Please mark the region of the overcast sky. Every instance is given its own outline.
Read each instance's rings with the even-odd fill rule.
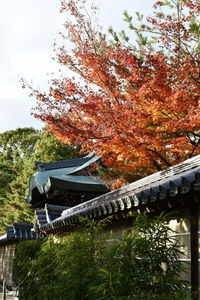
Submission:
[[[59,39],[59,32],[64,30],[63,24],[65,20],[65,15],[59,13],[60,0],[10,0],[1,2],[0,19],[0,65],[1,69],[0,76],[0,132],[15,129],[19,127],[30,127],[41,128],[43,124],[31,116],[30,112],[35,103],[34,99],[28,97],[28,91],[21,88],[19,79],[22,77],[29,82],[32,81],[35,87],[43,87],[47,86],[48,77],[47,73],[56,72],[60,67],[52,60],[53,52],[53,44],[56,39]],[[100,23],[106,28],[111,25],[117,30],[121,30],[125,26],[122,13],[126,8],[132,15],[136,11],[144,12],[147,15],[151,13],[153,0],[96,0],[92,1],[100,8]]]

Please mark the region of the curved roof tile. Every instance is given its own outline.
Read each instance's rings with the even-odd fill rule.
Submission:
[[[183,195],[188,193],[191,191],[200,191],[200,155],[199,155],[172,167],[164,171],[158,172],[121,188],[103,195],[71,208],[69,208],[63,211],[60,217],[48,223],[41,226],[42,230],[46,232],[53,232],[61,227],[65,226],[67,231],[67,226],[70,224],[72,219],[76,222],[78,222],[78,215],[90,218],[98,218],[104,216],[125,212],[137,209],[141,206],[148,205],[152,203],[160,203],[168,199],[173,199],[178,195]]]

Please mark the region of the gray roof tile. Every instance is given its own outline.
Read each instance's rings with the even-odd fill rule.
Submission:
[[[47,235],[42,234],[42,235],[37,233],[32,230],[33,228],[33,224],[29,224],[23,223],[14,222],[13,225],[7,226],[6,231],[7,229],[7,234],[4,235],[0,237],[0,244],[8,243],[13,241],[28,240],[34,239],[38,237],[43,237]]]
[[[88,157],[82,157],[84,158],[80,158],[74,159],[66,160],[51,162],[46,163],[42,162],[37,162],[35,163],[38,169],[38,171],[43,170],[49,170],[65,168],[76,167],[78,167],[84,164],[90,160],[92,158]]]
[[[35,219],[34,228],[37,232],[38,228],[40,230],[42,227],[43,226],[48,223],[51,222],[57,218],[60,217],[63,211],[69,208],[69,207],[64,206],[60,206],[56,205],[45,204],[45,208],[42,210],[36,210],[35,213]]]
[[[46,232],[52,232],[65,224],[67,231],[67,226],[70,224],[72,219],[78,220],[77,216],[79,215],[91,218],[91,215],[96,218],[113,214],[121,213],[124,211],[126,212],[137,209],[141,206],[144,206],[156,203],[161,203],[166,200],[173,199],[178,195],[183,195],[188,193],[191,191],[200,191],[200,155],[199,155],[184,162],[174,166],[164,171],[158,172],[121,188],[103,195],[71,208],[64,210],[61,216],[46,224],[40,227]]]

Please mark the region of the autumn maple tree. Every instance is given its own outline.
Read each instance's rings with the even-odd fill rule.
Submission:
[[[134,31],[138,38],[138,44],[131,45],[129,37],[123,32],[119,35],[110,29],[114,39],[110,40],[108,36],[103,33],[93,20],[97,8],[93,7],[93,16],[90,16],[85,8],[85,1],[67,0],[62,2],[62,12],[70,13],[71,17],[66,23],[67,38],[71,41],[72,48],[58,47],[56,51],[58,61],[70,71],[68,76],[52,80],[48,94],[32,89],[32,94],[36,95],[37,101],[35,116],[50,125],[50,129],[62,142],[82,146],[83,152],[94,151],[105,158],[105,164],[110,167],[140,176],[163,169],[200,153],[200,31],[199,20],[200,4],[199,0],[180,0],[158,1],[154,3],[154,15],[143,22],[140,14],[138,13],[140,24],[134,25],[132,18],[125,11],[125,19],[128,23],[130,29]]]

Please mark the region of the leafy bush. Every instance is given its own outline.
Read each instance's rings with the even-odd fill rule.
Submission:
[[[166,226],[166,222],[162,215],[150,221],[145,214],[137,216],[133,227],[131,228],[120,238],[111,242],[106,235],[102,233],[102,227],[106,224],[108,220],[103,220],[98,224],[90,220],[84,221],[84,227],[79,231],[69,234],[61,239],[51,237],[44,241],[40,241],[24,242],[19,245],[15,261],[16,275],[20,296],[20,300],[98,300],[102,299],[125,300],[136,300],[145,299],[150,300],[186,299],[187,283],[179,279],[180,273],[183,269],[181,264],[178,259],[180,254],[180,247],[175,240],[170,237],[171,230]]]
[[[187,299],[187,282],[180,280],[180,273],[184,271],[179,258],[182,253],[180,250],[180,246],[176,240],[171,237],[173,232],[167,225],[167,219],[162,215],[150,220],[145,213],[137,216],[136,220],[133,227],[129,229],[127,233],[113,243],[110,247],[106,248],[106,253],[104,253],[106,263],[102,268],[98,274],[100,278],[98,285],[95,287],[101,299],[127,299],[136,300],[143,299],[156,300]],[[104,298],[100,295],[106,294]]]

